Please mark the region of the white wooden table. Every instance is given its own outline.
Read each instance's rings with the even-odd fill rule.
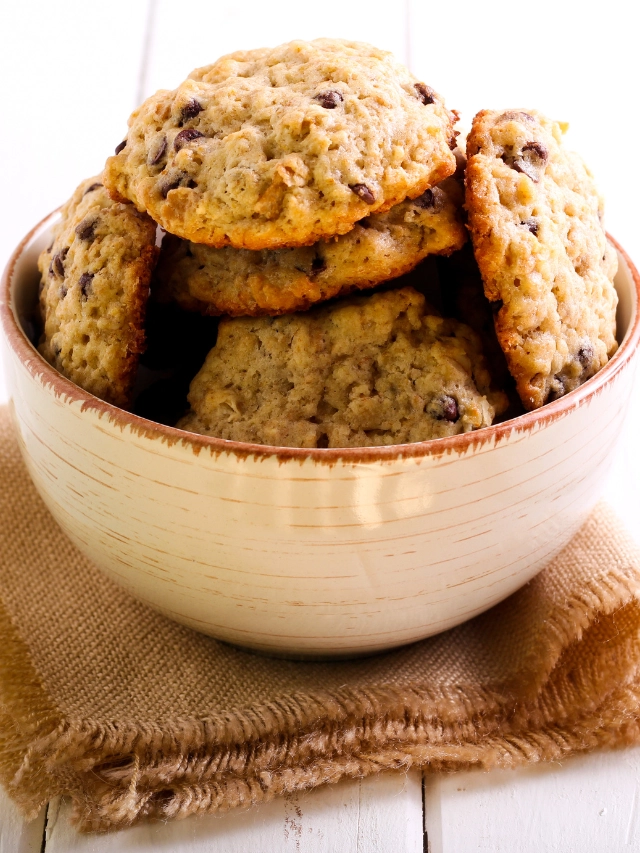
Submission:
[[[640,129],[640,113],[634,108],[637,67],[633,6],[616,0],[598,6],[566,4],[544,0],[518,6],[490,0],[433,5],[420,0],[326,0],[318,7],[291,1],[192,0],[186,5],[162,0],[113,0],[98,5],[79,0],[25,1],[0,7],[0,93],[2,97],[0,241],[0,265],[31,226],[67,198],[80,180],[95,173],[125,133],[127,115],[143,98],[160,87],[173,88],[190,70],[234,49],[276,44],[294,38],[333,36],[363,40],[391,50],[461,112],[464,126],[480,107],[535,107],[572,124],[571,142],[593,168],[608,202],[608,228],[639,262],[640,258],[640,182],[636,169],[629,168]],[[468,853],[472,851],[596,853],[640,850],[640,750],[636,749],[578,757],[565,763],[518,770],[430,776],[392,774],[339,785],[274,801],[246,812],[146,825],[104,836],[80,836],[69,824],[69,803],[55,801],[33,822],[26,825],[4,793],[0,791],[0,853],[93,853],[167,851],[174,853],[264,853],[334,851],[338,853]],[[627,436],[604,493],[640,541],[640,448]],[[640,417],[640,388],[632,401],[634,432]],[[0,403],[7,397],[0,379]]]

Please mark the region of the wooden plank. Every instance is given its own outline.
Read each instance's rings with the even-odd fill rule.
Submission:
[[[168,0],[157,0],[147,73],[143,84],[146,96],[161,88],[175,88],[194,68],[211,63],[228,52],[276,45],[295,39],[311,39],[319,37],[337,37],[369,42],[379,47],[390,50],[403,61],[407,53],[406,5],[402,2],[396,4],[391,14],[387,0],[356,0],[346,3],[341,0],[326,0],[321,8],[291,0],[281,0],[269,7],[257,0],[241,3],[212,3],[208,0],[191,0],[184,24],[176,27],[175,5]]]
[[[235,811],[222,815],[211,815],[167,823],[150,823],[103,835],[81,835],[69,823],[70,805],[59,801],[50,807],[47,829],[46,853],[119,853],[123,850],[136,853],[166,850],[172,853],[203,853],[214,849],[230,853],[315,853],[329,850],[344,853],[420,853],[422,849],[422,811],[420,774],[414,772],[409,774],[386,774],[360,781],[347,781],[305,793],[283,797],[245,811]]]
[[[560,853],[594,853],[640,849],[640,747],[623,751],[594,753],[551,765],[537,765],[515,771],[469,772],[439,776],[425,776],[425,815],[427,824],[429,853],[467,853],[472,850],[494,853],[537,853],[541,850]]]
[[[361,783],[358,828],[358,853],[423,853],[423,814],[421,776],[418,771],[413,771],[405,777],[398,774],[382,774]],[[326,847],[322,850],[334,850],[342,852],[342,846]]]
[[[10,799],[2,787],[0,787],[0,853],[40,853],[44,836],[46,809],[43,809],[35,820],[28,822],[24,821],[18,809]]]

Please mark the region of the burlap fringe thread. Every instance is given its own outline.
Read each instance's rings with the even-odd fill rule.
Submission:
[[[0,661],[0,777],[25,814],[33,816],[54,795],[65,794],[73,797],[75,817],[80,829],[92,831],[128,826],[141,819],[172,819],[263,802],[281,794],[389,770],[406,770],[419,766],[433,771],[517,766],[528,762],[558,760],[571,753],[640,742],[640,603],[640,584],[614,569],[603,580],[567,604],[549,632],[552,647],[547,677],[536,695],[518,699],[510,686],[459,687],[447,690],[397,688],[296,695],[248,712],[140,726],[132,722],[71,721],[62,717],[50,703],[24,645],[4,610],[0,610],[0,639],[3,651]],[[597,651],[586,668],[580,653],[586,639]]]

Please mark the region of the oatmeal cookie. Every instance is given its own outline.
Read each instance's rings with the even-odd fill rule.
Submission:
[[[228,439],[280,446],[319,447],[374,446],[406,443],[453,435],[490,425],[495,412],[486,395],[490,393],[490,379],[476,334],[463,324],[431,314],[423,296],[409,287],[347,299],[300,314],[274,318],[240,318],[221,321],[217,341],[191,385],[189,396],[192,411],[177,424],[179,428]]]
[[[41,275],[39,304],[43,328],[39,351],[61,373],[79,386],[100,398],[121,407],[128,406],[139,355],[144,346],[144,313],[149,290],[149,282],[158,251],[155,246],[156,225],[146,214],[138,212],[132,205],[112,202],[99,178],[92,178],[82,183],[62,209],[51,246],[41,254],[38,263]]]
[[[386,213],[372,215],[362,220],[347,234],[307,247],[260,251],[240,250],[228,247],[219,250],[166,235],[156,272],[159,298],[163,301],[174,300],[186,309],[212,315],[251,316],[284,314],[306,309],[313,304],[354,290],[365,289],[408,272],[429,254],[447,255],[462,247],[466,239],[466,230],[461,220],[462,186],[451,177],[414,200],[401,202]]]
[[[563,149],[562,126],[533,111],[482,111],[475,117],[467,145],[466,198],[472,240],[487,297],[496,305],[495,328],[525,409],[536,408],[571,391],[597,372],[616,350],[615,312],[618,299],[612,282],[618,265],[614,248],[608,243],[602,224],[603,204],[590,173],[578,156]]]
[[[105,182],[114,199],[134,201],[139,210],[145,210],[166,230],[192,242],[256,250],[309,245],[327,237],[348,232],[358,220],[417,196],[455,171],[453,116],[437,93],[411,75],[392,55],[365,44],[320,38],[312,42],[296,41],[274,48],[237,52],[193,72],[175,91],[158,91],[130,117],[128,136],[106,164]]]

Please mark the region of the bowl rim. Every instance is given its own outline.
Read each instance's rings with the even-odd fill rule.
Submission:
[[[326,464],[387,461],[403,458],[439,457],[450,454],[461,455],[492,442],[496,444],[515,434],[533,431],[565,416],[599,394],[627,364],[634,354],[640,340],[640,274],[622,246],[607,232],[607,237],[626,263],[635,287],[636,303],[625,337],[616,352],[602,369],[581,386],[555,401],[506,421],[466,433],[414,443],[374,447],[318,448],[282,447],[242,442],[192,433],[146,419],[101,400],[78,386],[57,372],[40,354],[26,336],[13,309],[11,287],[17,263],[31,242],[59,212],[58,208],[38,222],[22,239],[10,257],[0,280],[0,320],[8,345],[32,376],[68,403],[81,403],[81,411],[91,411],[123,430],[128,429],[145,438],[162,441],[170,446],[176,444],[191,448],[195,455],[206,449],[213,455],[229,454],[241,458],[254,457],[303,462],[307,459]]]

